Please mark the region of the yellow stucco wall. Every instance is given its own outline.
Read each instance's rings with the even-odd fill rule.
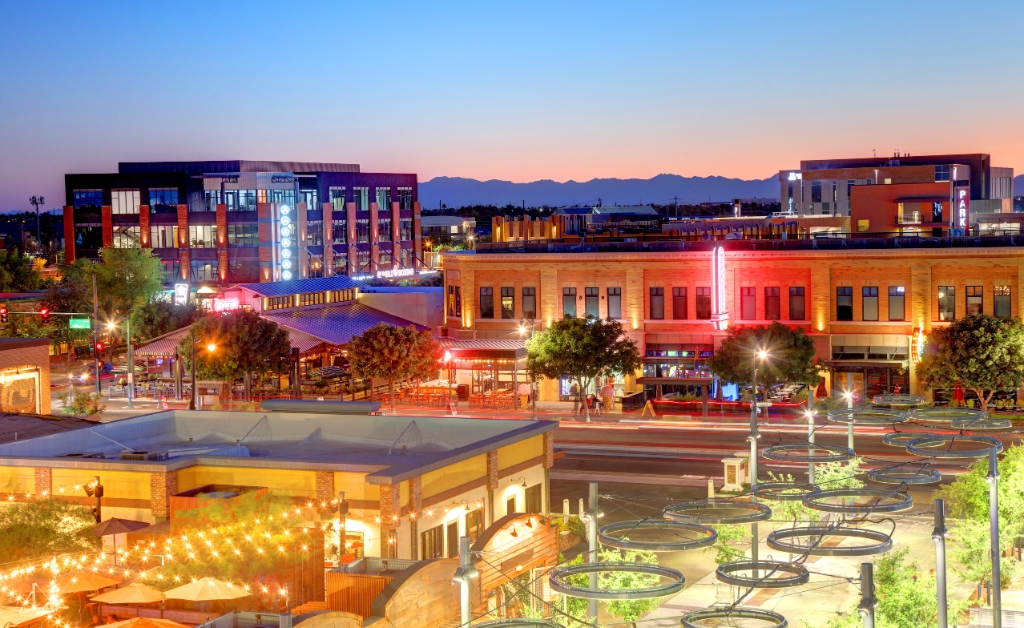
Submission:
[[[151,496],[150,474],[146,472],[104,471],[54,468],[52,472],[52,491],[59,496],[61,486],[65,488],[65,494],[85,497],[83,491],[74,492],[74,486],[87,484],[93,481],[94,477],[99,476],[104,489],[104,495],[108,498],[116,498],[149,500]],[[28,469],[29,473],[34,473],[33,469]]]
[[[9,467],[5,468],[0,468],[0,492],[7,493],[30,493],[34,492],[35,481],[34,476],[34,469],[21,467]]]
[[[185,491],[209,484],[227,484],[245,486],[256,486],[269,488],[273,494],[302,497],[310,497],[316,493],[315,471],[284,470],[263,468],[245,468],[202,466],[195,466],[178,470],[178,491]]]
[[[422,477],[422,493],[424,498],[430,497],[486,476],[486,455],[479,455],[452,465],[426,473]]]
[[[336,491],[346,491],[346,500],[360,500],[379,501],[380,497],[380,486],[367,484],[365,480],[366,473],[346,472],[334,472],[334,485]]]
[[[499,469],[504,469],[537,457],[543,455],[544,450],[543,445],[543,437],[539,435],[529,439],[503,447],[498,450],[498,463]]]

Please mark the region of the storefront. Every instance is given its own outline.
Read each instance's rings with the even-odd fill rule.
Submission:
[[[639,380],[648,398],[661,398],[667,395],[675,395],[700,398],[709,393],[706,389],[713,385],[713,377],[706,361],[714,355],[714,344],[676,343],[647,343],[643,359],[642,376]]]
[[[832,359],[826,363],[830,370],[832,386],[831,395],[837,395],[847,391],[853,391],[855,398],[862,401],[879,394],[910,391],[909,364],[909,337],[900,335],[834,335],[832,339]]]
[[[499,340],[495,339],[467,340],[441,339],[445,354],[442,376],[451,380],[459,401],[481,406],[506,407],[521,407],[526,399],[518,399],[520,384],[529,383],[526,367],[527,354],[524,340]]]

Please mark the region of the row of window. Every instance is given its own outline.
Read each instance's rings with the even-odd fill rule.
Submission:
[[[111,189],[111,206],[113,214],[138,214],[140,205],[140,189]],[[72,201],[74,209],[88,209],[97,210],[104,205],[103,198],[103,193],[101,189],[72,190]],[[149,188],[149,202],[151,206],[176,206],[178,202],[178,188]]]
[[[207,211],[215,211],[218,204],[225,204],[228,211],[257,211],[257,203],[277,203],[295,205],[295,190],[205,190],[204,195],[204,206]],[[111,189],[111,200],[112,214],[139,214],[141,189]],[[389,187],[375,188],[375,199],[379,207],[390,208],[392,201],[396,199],[401,210],[412,210],[413,196],[411,187],[397,187],[395,199]],[[99,209],[104,203],[102,189],[72,190],[72,201],[75,209]],[[173,207],[179,204],[179,192],[177,187],[148,188],[150,207],[162,206]],[[370,187],[353,187],[351,201],[356,205],[356,211],[369,211]],[[346,202],[346,187],[330,187],[329,196],[335,211],[344,211]],[[299,191],[300,201],[306,203],[308,209],[320,209],[319,194],[316,189]]]
[[[227,225],[227,246],[259,246],[258,225],[241,223]],[[188,248],[212,248],[216,246],[217,225],[189,225]],[[157,225],[150,227],[151,246],[155,248],[178,248],[178,225]],[[113,246],[117,248],[128,248],[140,246],[140,226],[115,226]],[[322,222],[311,222],[307,234],[307,246],[323,246]],[[333,244],[345,244],[347,240],[345,221],[333,221]],[[411,221],[402,220],[402,236],[405,241],[411,239],[411,225]],[[357,241],[361,243],[369,242],[367,225],[364,233],[358,234]],[[95,243],[95,248],[102,246],[102,232],[98,231],[101,240]],[[389,242],[391,237],[384,238],[382,233],[381,242]],[[86,246],[84,237],[77,244]]]

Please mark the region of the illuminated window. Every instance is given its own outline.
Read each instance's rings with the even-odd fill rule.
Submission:
[[[355,210],[358,212],[364,212],[369,211],[369,187],[355,187],[353,190],[353,201],[355,205]]]
[[[344,219],[332,219],[332,244],[347,244],[347,221]]]
[[[313,292],[300,294],[298,298],[299,306],[306,306],[322,304],[324,301],[324,293],[320,292]]]
[[[563,311],[563,317],[567,316],[576,317],[576,287],[563,287],[563,295],[562,299]]]
[[[501,287],[501,317],[504,319],[510,319],[514,318],[514,287]]]
[[[111,208],[112,214],[138,214],[140,203],[140,193],[138,189],[113,189],[111,192]]]
[[[870,219],[857,219],[857,232],[868,232],[870,228]]]
[[[889,314],[888,319],[891,321],[905,321],[905,286],[890,286],[888,289],[888,306]]]
[[[113,248],[140,248],[140,226],[135,226],[114,226],[113,231]]]
[[[323,245],[323,221],[311,221],[307,223],[307,237],[306,246],[319,246]]]
[[[741,287],[741,320],[754,320],[756,317],[756,291],[754,287]]]
[[[981,314],[983,313],[983,286],[966,286],[966,314],[969,316]]]
[[[87,208],[96,210],[98,211],[103,204],[102,195],[102,190],[98,189],[89,189],[85,190],[73,190],[73,204],[75,209],[83,209]]]
[[[288,296],[270,297],[265,299],[264,310],[273,310],[285,308],[289,308],[293,306],[293,297],[289,294]]]
[[[329,197],[333,212],[346,212],[346,195],[344,187],[329,187]]]
[[[152,248],[177,248],[178,242],[178,226],[174,225],[157,225],[150,228],[151,244]]]
[[[940,321],[951,321],[955,319],[955,286],[938,286],[938,312]]]
[[[522,287],[522,317],[527,320],[532,320],[536,318],[536,287]]]
[[[425,560],[427,559],[440,558],[443,556],[443,526],[439,525],[421,533],[421,558]]]
[[[480,537],[484,529],[483,509],[476,509],[467,513],[466,518],[466,531],[471,543],[475,542],[476,539]]]
[[[994,286],[994,315],[998,317],[1009,318],[1011,315],[1011,286]]]
[[[599,318],[599,287],[585,287],[585,311],[586,315],[596,318]]]
[[[765,319],[770,320],[779,320],[781,317],[781,297],[780,299],[781,289],[778,287],[765,287]]]

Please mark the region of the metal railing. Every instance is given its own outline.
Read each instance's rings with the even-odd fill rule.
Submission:
[[[194,628],[253,628],[259,626],[275,628],[292,628],[292,615],[249,611],[235,611],[218,617],[197,626]]]

